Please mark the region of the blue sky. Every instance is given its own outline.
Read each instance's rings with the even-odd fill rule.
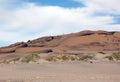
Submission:
[[[83,7],[84,5],[81,3],[76,2],[72,0],[26,0],[26,2],[31,2],[35,3],[39,5],[48,6],[52,5],[53,6],[59,6],[67,8],[79,7]]]
[[[0,38],[0,46],[5,46],[10,44],[13,43],[21,41],[25,41],[35,39],[44,36],[54,35],[58,35],[70,33],[77,32],[84,30],[97,30],[116,31],[120,31],[120,4],[119,6],[120,0],[0,0]]]

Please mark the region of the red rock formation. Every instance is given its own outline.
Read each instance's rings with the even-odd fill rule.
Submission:
[[[83,31],[81,32],[69,34],[58,36],[51,36],[39,38],[34,40],[30,40],[27,42],[21,42],[13,44],[7,47],[1,48],[0,49],[0,53],[26,53],[39,52],[45,50],[51,50],[52,52],[56,52],[73,51],[119,51],[120,49],[120,32],[114,32],[98,31]]]

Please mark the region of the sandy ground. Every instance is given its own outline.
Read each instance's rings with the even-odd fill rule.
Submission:
[[[8,65],[2,64],[0,66],[0,82],[120,82],[120,63],[110,62],[95,62],[91,63],[85,62],[43,62],[39,64],[32,63],[30,64],[6,64]]]

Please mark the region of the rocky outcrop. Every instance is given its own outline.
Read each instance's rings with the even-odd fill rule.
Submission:
[[[7,53],[14,53],[15,51],[15,49],[0,49],[0,54]]]
[[[29,46],[26,44],[28,43],[23,42],[20,42],[13,44],[7,47],[15,47],[20,48]]]

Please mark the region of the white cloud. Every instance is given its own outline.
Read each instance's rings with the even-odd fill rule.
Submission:
[[[46,35],[56,35],[66,33],[77,32],[83,30],[120,30],[120,26],[119,24],[115,25],[110,23],[115,23],[114,16],[110,15],[97,16],[93,15],[96,14],[98,12],[102,13],[115,14],[120,14],[119,12],[119,8],[117,7],[118,3],[114,2],[112,1],[114,0],[109,0],[109,5],[106,1],[108,0],[104,0],[107,4],[106,5],[103,2],[103,0],[78,0],[76,1],[84,1],[83,3],[87,6],[80,8],[66,8],[55,6],[40,6],[33,3],[22,3],[21,6],[16,6],[18,7],[8,9],[8,7],[2,7],[0,10],[1,14],[0,12],[0,37],[2,37],[0,40],[0,41],[4,42],[5,41],[12,41],[10,42],[22,41],[22,40],[26,41],[29,39],[31,39]],[[115,6],[116,7],[112,7],[111,4],[112,2]],[[14,5],[13,3],[8,3],[4,2],[4,3]],[[15,0],[16,2],[17,4],[17,0]],[[1,0],[0,2],[1,4]],[[106,6],[102,6],[104,5]],[[113,11],[114,10],[116,11]]]
[[[73,0],[78,2],[82,3],[81,2],[87,7],[85,7],[87,11],[88,11],[94,14],[94,13],[99,12],[99,13],[112,14],[120,15],[120,7],[119,3],[120,5],[120,0]],[[85,10],[85,9],[84,8],[84,10]]]

